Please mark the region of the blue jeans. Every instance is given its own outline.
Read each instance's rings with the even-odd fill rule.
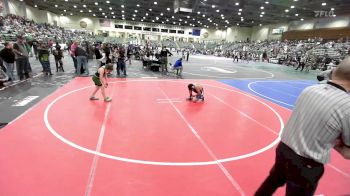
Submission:
[[[8,63],[4,61],[3,62],[6,68],[6,74],[8,75],[9,79],[11,79],[13,81],[15,80],[14,73],[14,63]]]
[[[86,56],[78,56],[76,57],[77,61],[77,74],[80,75],[81,66],[83,66],[83,68],[88,76],[89,74],[87,58]]]
[[[44,72],[48,73],[52,73],[51,72],[50,62],[48,61],[43,61],[41,62],[44,70]]]
[[[120,70],[122,70],[124,74],[125,77],[126,75],[126,68],[124,59],[118,59],[117,66],[117,75],[120,75]]]

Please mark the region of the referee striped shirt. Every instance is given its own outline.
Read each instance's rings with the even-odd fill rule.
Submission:
[[[303,157],[312,159],[317,162],[325,164],[330,160],[330,153],[335,144],[337,138],[341,137],[346,146],[350,146],[350,96],[343,87],[330,81],[326,84],[316,85],[307,88],[302,92],[297,101],[296,106],[281,136],[281,141],[295,151],[299,155]]]

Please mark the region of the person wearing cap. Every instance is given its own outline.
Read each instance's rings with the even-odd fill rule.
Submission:
[[[204,101],[204,90],[202,86],[203,85],[197,84],[192,84],[192,83],[188,85],[189,94],[189,98],[187,98],[187,100],[196,102],[200,101]],[[193,94],[194,92],[195,94],[195,95]]]
[[[28,78],[30,77],[29,74],[31,70],[31,68],[29,60],[29,52],[27,49],[26,42],[25,44],[23,36],[19,35],[17,37],[17,42],[13,44],[13,51],[15,52],[16,58],[16,62],[17,74],[20,80],[22,80],[25,78],[23,77]]]
[[[332,76],[332,80],[325,84],[321,84],[308,87],[302,92],[297,101],[296,105],[290,118],[281,135],[281,140],[276,149],[276,155],[275,162],[268,176],[256,192],[254,196],[271,196],[280,187],[286,184],[286,196],[313,196],[317,188],[319,181],[324,173],[324,165],[330,161],[330,155],[333,148],[346,159],[350,159],[350,98],[349,94],[350,90],[350,56],[339,64]]]
[[[109,74],[113,71],[113,64],[111,63],[108,64],[103,66],[99,68],[97,72],[92,76],[92,79],[96,87],[96,88],[90,97],[90,100],[99,100],[96,96],[95,98],[96,93],[101,89],[101,92],[103,96],[105,102],[109,102],[113,100],[111,98],[106,96],[105,93],[105,88],[107,88],[108,87],[107,76]]]

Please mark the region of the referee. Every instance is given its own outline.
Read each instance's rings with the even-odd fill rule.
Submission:
[[[318,183],[324,172],[324,164],[329,162],[331,150],[334,148],[337,151],[346,159],[350,159],[350,95],[348,94],[350,91],[350,57],[347,57],[334,71],[333,80],[326,83],[309,87],[303,91],[297,101],[296,106],[281,136],[281,141],[277,147],[275,163],[271,170],[269,175],[257,191],[254,196],[270,196],[275,192],[277,188],[286,184],[286,196],[312,196],[317,188]]]

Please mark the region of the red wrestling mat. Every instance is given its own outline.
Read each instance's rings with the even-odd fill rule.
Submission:
[[[251,196],[266,177],[274,161],[274,147],[279,141],[278,136],[290,114],[289,110],[216,81],[166,80],[125,80],[111,79],[107,94],[113,98],[113,102],[91,101],[87,98],[94,89],[90,78],[77,78],[51,95],[21,117],[0,131],[0,195],[60,195],[70,196],[83,195],[178,196],[221,196],[244,195]],[[334,152],[332,164],[328,165],[317,191],[317,195],[333,196],[350,194],[350,165]],[[188,94],[186,85],[190,82],[199,82],[204,86],[206,99],[205,103],[195,103],[184,101]],[[280,189],[275,195],[284,195],[284,190]]]

